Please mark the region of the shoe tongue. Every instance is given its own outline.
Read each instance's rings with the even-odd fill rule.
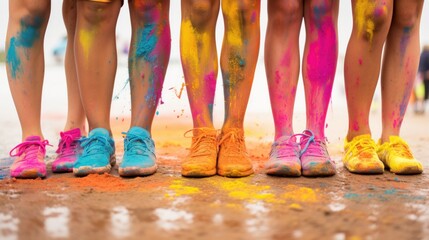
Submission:
[[[64,134],[70,135],[75,139],[77,139],[81,137],[81,132],[79,128],[74,128],[76,129],[72,129],[68,131],[64,132]]]
[[[25,141],[37,142],[42,140],[41,139],[40,136],[30,136],[26,138]]]
[[[215,129],[207,128],[197,128],[193,129],[193,136],[200,136],[198,135],[203,134],[216,135],[216,131]]]
[[[109,131],[107,129],[101,128],[96,128],[92,130],[89,133],[89,137],[96,135],[107,136],[105,137],[110,137]]]
[[[126,133],[131,134],[143,137],[150,138],[150,134],[146,129],[139,127],[134,127],[130,128],[128,132]]]

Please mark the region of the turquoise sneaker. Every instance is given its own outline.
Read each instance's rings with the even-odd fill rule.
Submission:
[[[152,140],[149,132],[143,128],[139,127],[132,127],[126,134],[124,141],[124,154],[123,159],[119,167],[119,175],[125,177],[145,176],[150,175],[156,172],[157,168],[156,162],[155,147],[153,140]]]
[[[103,128],[95,128],[90,132],[88,137],[83,137],[80,141],[81,143],[82,153],[77,159],[73,167],[73,173],[77,176],[84,176],[95,173],[99,174],[106,173],[110,172],[111,168],[116,162],[115,155],[115,145],[113,140],[110,135],[108,130]]]

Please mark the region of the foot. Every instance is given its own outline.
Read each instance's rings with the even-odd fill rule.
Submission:
[[[380,174],[384,172],[384,164],[380,160],[376,152],[376,145],[369,134],[357,136],[350,141],[345,140],[344,149],[345,153],[343,158],[343,162],[346,169],[352,173],[367,174]]]
[[[124,141],[124,154],[123,159],[119,167],[119,175],[125,177],[147,176],[155,173],[157,169],[155,150],[155,145],[151,137],[149,132],[143,128],[139,127],[132,127],[126,134]]]
[[[300,150],[301,148],[300,156],[302,167],[302,174],[305,176],[318,177],[329,176],[333,176],[336,172],[335,163],[330,157],[328,153],[325,141],[321,139],[316,139],[313,133],[309,130],[305,130],[301,135],[300,144]]]
[[[301,175],[301,162],[299,158],[299,145],[296,141],[296,136],[284,136],[277,139],[272,145],[269,159],[265,166],[266,172],[269,175],[281,176],[292,177],[297,177]]]
[[[246,149],[244,138],[244,133],[242,129],[236,128],[230,128],[222,131],[221,137],[219,143],[218,170],[218,174],[222,176],[229,177],[243,177],[251,175],[254,172],[251,161],[247,154]]]
[[[44,159],[46,152],[46,146],[50,144],[47,140],[43,140],[38,136],[28,136],[25,140],[10,151],[10,157],[17,157],[14,161],[10,168],[10,173],[11,177],[16,178],[36,178],[40,177],[42,178],[46,177],[46,165]],[[12,152],[16,151],[16,153]]]
[[[186,158],[182,163],[182,176],[189,177],[205,177],[212,176],[216,174],[217,151],[217,130],[210,128],[197,128],[192,130],[193,134],[191,148],[189,154]]]
[[[54,173],[73,172],[73,166],[77,158],[81,151],[79,140],[81,137],[81,133],[79,128],[76,128],[65,132],[61,132],[60,135],[61,138],[57,150],[56,149],[57,156],[52,165],[52,170]]]
[[[90,131],[88,138],[84,137],[81,141],[82,153],[77,159],[73,167],[73,173],[77,176],[84,176],[95,173],[99,174],[106,173],[110,172],[111,168],[115,163],[115,147],[114,142],[109,133],[109,131],[103,128],[96,128]]]
[[[403,139],[398,136],[389,136],[389,142],[381,143],[381,141],[378,142],[378,146],[377,153],[380,159],[392,173],[401,174],[419,174],[423,172],[423,168],[421,163],[415,159],[407,143]]]

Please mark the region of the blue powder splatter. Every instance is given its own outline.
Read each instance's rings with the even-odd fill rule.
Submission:
[[[155,48],[157,43],[158,43],[158,38],[155,33],[154,28],[157,26],[154,24],[145,24],[144,28],[138,30],[138,34],[136,46],[136,57],[143,57],[146,61],[153,62],[154,62],[156,58],[155,57],[152,53]]]
[[[20,71],[21,61],[17,52],[16,42],[16,38],[15,37],[11,37],[9,47],[7,53],[6,61],[11,71],[12,78],[15,79],[17,76],[17,72]]]
[[[388,195],[391,195],[396,193],[398,191],[396,189],[392,188],[390,189],[385,190],[385,192],[384,193]]]
[[[33,47],[35,42],[40,38],[40,31],[43,21],[44,20],[40,17],[35,16],[34,19],[24,18],[26,19],[21,19],[20,24],[21,31],[14,37],[11,38],[7,52],[6,62],[9,67],[11,71],[12,78],[15,79],[18,73],[22,71],[21,66],[21,60],[20,56],[18,52],[18,48],[24,48],[28,49]]]

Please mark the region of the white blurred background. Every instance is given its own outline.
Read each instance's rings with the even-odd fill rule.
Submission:
[[[50,19],[46,34],[45,47],[46,64],[44,92],[42,109],[43,113],[42,118],[51,120],[42,122],[44,131],[46,131],[48,136],[56,140],[58,132],[62,128],[66,114],[66,94],[64,70],[61,62],[56,61],[53,55],[53,51],[59,44],[66,33],[63,23],[61,13],[62,0],[53,0]],[[174,89],[179,90],[184,80],[180,63],[179,48],[180,14],[180,0],[171,0],[170,14],[172,37],[172,47],[170,63],[167,73],[162,96],[164,103],[158,107],[158,115],[163,116],[171,116],[172,121],[179,119],[188,121],[191,129],[191,117],[187,97],[185,91],[180,99],[175,96]],[[348,39],[352,28],[352,18],[350,1],[344,0],[340,2],[339,21],[339,54],[336,78],[332,96],[332,100],[327,119],[327,132],[329,137],[330,130],[341,131],[344,135],[347,128],[343,78],[343,62]],[[264,125],[267,129],[268,137],[271,141],[273,125],[263,61],[263,50],[267,19],[267,5],[266,0],[262,0],[261,15],[261,47],[246,119],[246,124],[257,124]],[[124,88],[128,78],[127,67],[127,57],[121,50],[129,43],[130,35],[130,26],[127,2],[126,0],[118,19],[117,30],[119,62],[112,106],[112,118],[117,120],[130,116],[130,99],[128,86]],[[0,127],[0,145],[0,150],[9,149],[20,140],[20,131],[19,124],[7,83],[6,73],[4,63],[0,63],[0,124],[11,127]],[[295,129],[299,133],[305,126],[305,105],[301,78],[297,94],[294,119]],[[223,120],[223,100],[222,81],[219,74],[214,111],[214,115],[216,127],[220,127]],[[5,50],[4,42],[7,28],[8,12],[8,0],[0,0],[0,37],[1,41],[0,50]],[[427,3],[424,7],[421,25],[421,45],[429,43],[429,8]],[[223,18],[219,15],[216,33],[219,50],[223,35]],[[302,52],[305,38],[305,32],[302,28],[300,40]],[[342,119],[343,124],[335,126],[329,124],[338,118]],[[379,92],[375,97],[374,112],[378,107]],[[58,119],[59,123],[54,124],[56,129],[52,130],[52,119]],[[380,125],[379,117],[374,124]]]

